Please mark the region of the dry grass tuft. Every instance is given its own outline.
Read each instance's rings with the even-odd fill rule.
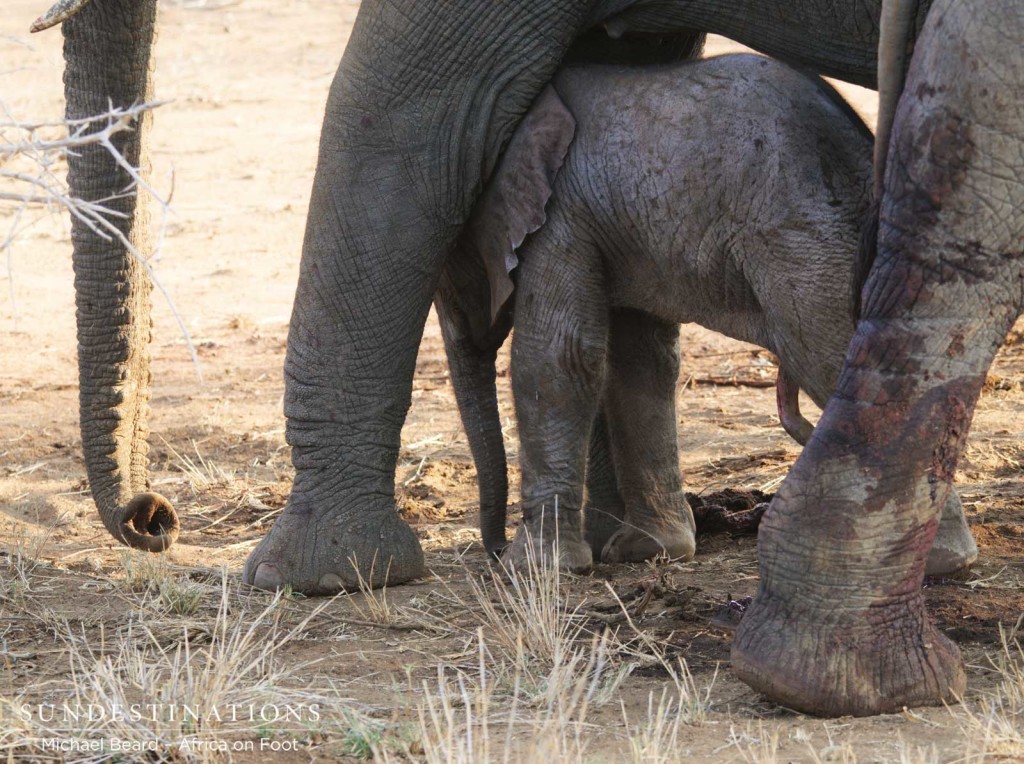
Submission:
[[[194,460],[190,455],[180,453],[164,439],[164,444],[175,458],[177,467],[184,475],[193,494],[198,494],[212,488],[232,485],[235,479],[235,475],[221,467],[212,461],[203,457],[194,439],[190,442],[195,455]]]
[[[506,658],[515,661],[524,658],[535,663],[550,664],[559,660],[566,647],[584,634],[585,618],[581,612],[581,602],[571,606],[566,602],[562,586],[562,573],[557,566],[540,565],[532,554],[527,554],[528,566],[525,572],[509,568],[493,569],[489,583],[473,577],[468,578],[470,597],[465,604],[486,631],[490,645]]]
[[[589,676],[592,685],[587,700],[602,704],[608,701],[637,664],[612,660],[621,651],[617,636],[607,628],[597,635],[591,631],[582,609],[584,602],[569,603],[562,585],[562,573],[557,566],[542,564],[530,547],[527,554],[527,565],[524,571],[509,568],[493,569],[489,583],[468,576],[469,596],[462,609],[473,615],[486,638],[482,645],[487,652],[491,673],[500,679],[502,685],[530,695],[538,701],[548,702],[575,687],[581,676]]]
[[[671,666],[660,650],[656,657],[667,670],[672,681],[672,685],[663,689],[657,699],[653,692],[648,695],[648,708],[645,721],[633,728],[623,708],[624,723],[629,737],[631,760],[637,764],[668,764],[679,761],[680,734],[684,727],[706,724],[711,706],[710,695],[717,677],[717,669],[711,680],[703,689],[698,686],[685,661],[680,659],[676,667]]]
[[[388,601],[387,585],[375,590],[369,581],[364,578],[360,571],[357,558],[353,555],[349,560],[352,570],[356,572],[359,595],[349,595],[348,602],[364,621],[381,626],[392,626],[398,624],[403,618],[403,614]],[[376,554],[371,562],[369,576],[371,582],[374,578],[374,574],[377,563]],[[387,580],[387,575],[390,570],[390,566],[383,579]]]
[[[975,708],[964,703],[965,719],[961,724],[962,729],[982,758],[989,757],[999,760],[1024,760],[1024,649],[1017,638],[1024,616],[1022,616],[1008,635],[1001,626],[1002,650],[995,658],[990,659],[1001,680],[994,691],[982,697]]]
[[[52,534],[54,525],[45,532],[30,540],[24,533],[19,533],[15,541],[13,551],[0,554],[0,600],[6,600],[17,606],[24,606],[32,588],[32,578],[40,562],[41,555]]]
[[[744,731],[737,731],[735,727],[730,724],[729,746],[735,748],[743,762],[750,764],[775,764],[778,760],[778,751],[780,743],[780,735],[778,729],[766,729],[763,723],[759,722],[755,731],[749,727]]]
[[[542,761],[583,762],[587,750],[587,713],[593,692],[593,671],[596,661],[577,673],[574,683],[560,685],[560,692],[539,702],[537,697],[523,689],[534,680],[515,671],[509,691],[500,688],[495,682],[482,628],[478,635],[477,664],[474,670],[449,672],[442,666],[438,666],[436,682],[422,682],[422,700],[417,707],[418,731],[416,743],[407,746],[406,752],[431,764],[453,763]],[[376,752],[385,761],[397,760],[394,755],[385,750]]]
[[[633,729],[624,708],[623,713],[623,721],[629,735],[630,759],[636,764],[671,764],[679,760],[679,734],[684,722],[678,701],[666,687],[661,693],[656,702],[654,692],[649,695],[646,721]]]
[[[208,588],[191,580],[187,575],[177,572],[164,556],[124,548],[120,553],[121,569],[124,573],[124,586],[130,593],[146,595],[152,595],[153,600],[159,607],[179,616],[191,616],[197,613]]]
[[[526,570],[494,570],[488,579],[469,577],[465,598],[449,589],[453,605],[477,621],[465,662],[438,664],[435,678],[413,685],[420,699],[413,707],[417,720],[416,741],[402,749],[404,755],[431,762],[503,762],[536,761],[582,762],[589,759],[588,745],[594,731],[588,717],[593,709],[618,700],[622,684],[638,664],[664,664],[674,683],[657,698],[651,694],[648,718],[632,727],[623,706],[628,749],[634,761],[675,761],[681,727],[704,722],[709,706],[710,688],[698,688],[684,661],[672,666],[658,646],[633,639],[624,643],[616,631],[604,627],[597,633],[590,630],[582,601],[570,602],[562,579],[564,574],[555,566],[538,564],[534,554],[528,554]],[[399,754],[377,747],[374,754],[388,761]]]
[[[198,612],[203,597],[206,592],[205,587],[192,581],[187,576],[177,576],[160,584],[159,591],[159,600],[172,614],[183,616],[192,616]]]
[[[119,557],[124,577],[124,586],[129,592],[140,593],[159,591],[161,586],[169,581],[173,580],[174,574],[173,568],[165,556],[125,548],[120,551]]]
[[[310,624],[333,600],[324,600],[288,629],[283,624],[282,594],[278,593],[256,614],[238,606],[237,593],[231,591],[224,576],[215,623],[203,636],[204,645],[197,645],[194,633],[186,629],[168,644],[168,634],[135,620],[109,640],[91,641],[65,624],[58,634],[65,646],[71,674],[69,684],[56,690],[50,684],[45,693],[61,709],[106,709],[99,719],[85,714],[70,719],[58,710],[56,721],[18,713],[28,696],[5,699],[0,704],[0,751],[19,761],[45,757],[37,744],[40,739],[70,737],[82,741],[129,741],[152,753],[151,760],[200,761],[210,759],[210,749],[195,746],[195,741],[233,741],[286,735],[291,739],[307,738],[328,727],[351,728],[351,720],[363,711],[335,693],[310,688],[310,669],[314,664],[280,659],[282,648],[302,638]],[[81,761],[110,761],[110,749],[99,755]]]
[[[944,761],[949,760],[940,755],[935,746],[917,746],[908,744],[904,742],[899,746],[898,752],[899,756],[898,760],[899,764],[939,764]],[[855,763],[857,759],[851,759],[851,764]]]

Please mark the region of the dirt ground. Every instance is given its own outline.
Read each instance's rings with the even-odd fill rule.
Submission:
[[[157,271],[198,348],[201,382],[165,299],[155,294],[151,463],[154,488],[172,499],[183,522],[181,541],[167,554],[172,577],[193,582],[202,597],[193,615],[176,617],[164,601],[130,585],[136,560],[114,545],[97,518],[87,491],[78,435],[76,350],[68,220],[42,213],[11,247],[0,283],[0,582],[0,694],[39,701],[83,680],[67,659],[70,632],[97,646],[138,620],[177,636],[159,641],[164,656],[205,630],[208,643],[221,599],[221,568],[226,568],[231,608],[257,613],[271,596],[242,591],[237,582],[243,560],[281,512],[292,476],[282,411],[284,349],[323,105],[359,4],[256,0],[161,3],[156,79],[158,97],[172,101],[155,113],[153,184],[173,197]],[[423,542],[432,578],[387,592],[389,607],[405,617],[376,616],[364,595],[336,599],[285,646],[279,658],[293,665],[292,683],[333,688],[388,729],[415,722],[415,690],[445,670],[474,665],[471,577],[489,576],[477,527],[475,473],[459,424],[436,320],[430,317],[422,344],[397,477],[398,505]],[[815,720],[768,703],[731,676],[723,606],[756,592],[756,539],[718,534],[703,539],[691,564],[598,566],[592,575],[562,581],[565,601],[580,602],[593,630],[603,622],[645,633],[670,661],[684,657],[698,687],[711,686],[706,719],[681,729],[675,752],[690,761],[956,761],[983,757],[979,728],[963,708],[918,710],[870,719]],[[982,557],[962,580],[933,582],[926,590],[927,606],[942,630],[962,646],[970,675],[967,708],[980,715],[999,680],[1000,629],[1011,630],[1024,612],[1024,445],[1024,335],[1017,334],[1001,352],[980,403],[958,483]],[[732,487],[773,492],[800,451],[778,425],[768,356],[698,327],[683,328],[679,405],[681,460],[688,489],[700,495]],[[0,19],[0,100],[15,120],[45,120],[63,114],[59,33],[26,34],[45,2],[6,0]],[[647,698],[668,685],[663,665],[640,661],[610,701],[588,712],[586,761],[636,760],[626,722],[648,716]],[[351,730],[306,737],[300,751],[273,754],[295,762],[355,755]],[[509,454],[517,449],[505,358],[499,382]],[[873,120],[874,94],[848,87],[857,109]],[[319,604],[292,597],[283,624]],[[607,585],[623,600],[631,619],[622,618]],[[12,220],[0,206],[0,240]],[[1011,757],[1013,750],[989,745],[989,755]],[[711,53],[735,47],[714,39]],[[0,725],[0,753],[9,744]],[[1024,729],[1024,715],[1009,721]]]

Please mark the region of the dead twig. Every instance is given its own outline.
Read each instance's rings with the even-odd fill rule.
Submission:
[[[705,385],[731,387],[739,387],[770,388],[775,386],[776,382],[774,378],[766,379],[758,379],[747,377],[741,377],[737,375],[733,375],[728,377],[699,377],[691,376],[686,382],[691,386],[704,384]]]
[[[123,108],[110,107],[107,112],[84,119],[30,122],[15,120],[4,103],[0,102],[0,179],[8,189],[0,193],[0,208],[12,207],[11,222],[6,234],[0,234],[0,251],[6,253],[12,307],[14,303],[12,256],[13,243],[37,220],[26,220],[25,211],[42,207],[48,211],[65,210],[105,241],[118,241],[142,266],[167,302],[186,342],[197,376],[203,380],[195,348],[180,312],[151,266],[159,255],[159,245],[149,257],[138,250],[115,222],[125,215],[111,206],[114,201],[137,195],[140,188],[155,200],[161,212],[157,241],[162,243],[170,210],[170,195],[165,199],[122,154],[114,144],[113,136],[131,129],[146,114],[167,102],[154,101]],[[109,198],[89,201],[73,196],[66,184],[54,171],[66,163],[67,157],[89,146],[102,146],[131,179],[127,187]]]

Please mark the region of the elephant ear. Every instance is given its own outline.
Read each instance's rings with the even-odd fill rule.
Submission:
[[[576,121],[553,87],[547,86],[516,130],[492,178],[478,202],[467,230],[469,241],[480,257],[486,270],[490,292],[490,317],[492,325],[515,288],[509,274],[518,264],[516,252],[528,235],[539,229],[545,222],[545,207],[552,193],[555,177],[563,164],[575,132]]]

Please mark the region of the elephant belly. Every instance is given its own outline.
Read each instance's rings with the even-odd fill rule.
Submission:
[[[611,261],[607,263],[608,284],[611,306],[640,311],[666,322],[682,324],[695,323],[735,339],[771,348],[771,339],[765,329],[765,316],[753,289],[739,270],[726,262],[716,267],[706,266],[706,273],[701,273],[692,260],[678,258],[668,263],[637,256],[628,259],[629,263]]]

